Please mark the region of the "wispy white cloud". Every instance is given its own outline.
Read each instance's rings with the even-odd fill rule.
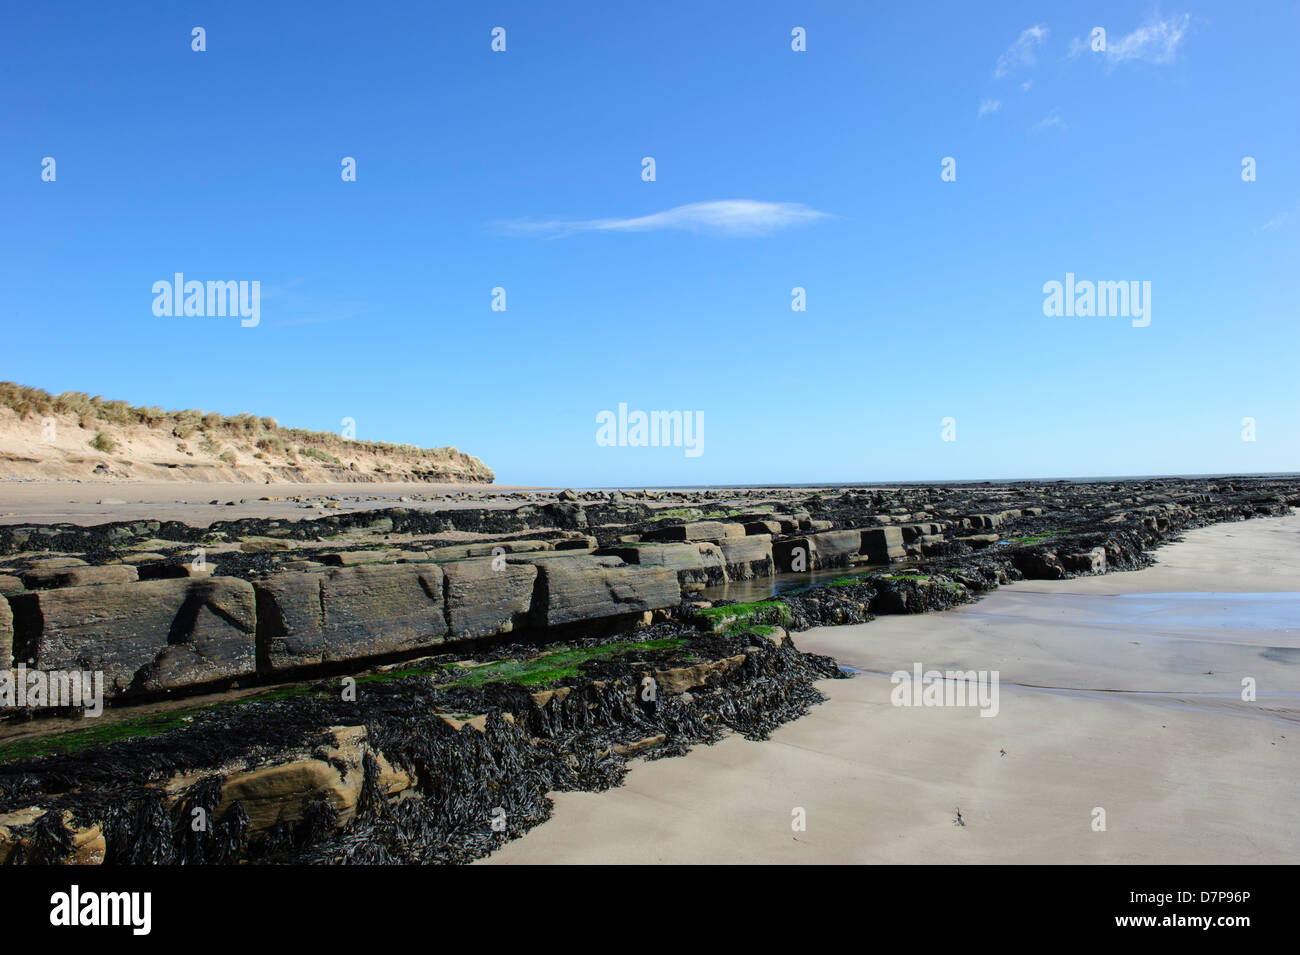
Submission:
[[[985,115],[996,112],[1001,108],[1002,104],[1000,100],[992,99],[983,99],[980,103],[977,118],[983,118]]]
[[[828,214],[799,203],[779,203],[742,199],[698,202],[679,206],[664,211],[638,217],[577,220],[514,220],[496,224],[501,230],[510,235],[539,235],[557,237],[584,232],[642,232],[666,230],[683,230],[735,237],[750,237],[770,234],[783,229],[805,225],[827,218]]]
[[[1188,31],[1191,21],[1191,15],[1185,13],[1161,19],[1154,17],[1130,33],[1116,38],[1108,37],[1105,49],[1098,52],[1110,66],[1125,62],[1138,61],[1161,65],[1172,63]],[[1069,55],[1075,57],[1092,50],[1092,39],[1076,38],[1071,41]]]
[[[1049,33],[1048,28],[1042,24],[1032,26],[1022,31],[1015,42],[1000,56],[995,66],[994,75],[1001,78],[1019,68],[1033,65],[1036,61],[1036,50]]]
[[[1281,212],[1263,224],[1262,229],[1269,231],[1279,230],[1295,217],[1295,211],[1286,210]],[[1300,211],[1300,204],[1297,204],[1296,211]]]
[[[369,303],[361,301],[348,301],[339,303],[321,310],[312,310],[307,314],[274,323],[277,327],[282,327],[311,325],[344,321],[357,317],[370,311]]]
[[[1031,128],[1035,131],[1040,131],[1052,128],[1065,128],[1065,125],[1057,109],[1052,109],[1045,117]]]

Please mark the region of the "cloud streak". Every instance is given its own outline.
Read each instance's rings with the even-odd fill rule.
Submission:
[[[1160,64],[1172,62],[1185,35],[1190,21],[1190,15],[1184,14],[1180,17],[1174,17],[1164,20],[1152,20],[1131,33],[1107,44],[1106,56],[1114,61],[1140,60]]]
[[[799,203],[779,203],[742,199],[697,202],[679,206],[664,211],[638,217],[577,220],[513,220],[496,224],[507,235],[525,236],[534,235],[556,238],[586,232],[645,232],[670,230],[689,231],[731,237],[753,237],[767,235],[784,229],[812,224],[830,215]]]
[[[1032,66],[1036,61],[1036,49],[1048,34],[1048,28],[1043,25],[1035,25],[1022,31],[1017,39],[1006,52],[1000,56],[995,66],[994,76],[999,78],[1004,77],[1018,68]]]
[[[1045,117],[1032,127],[1032,131],[1041,131],[1053,128],[1066,128],[1058,109],[1052,109]]]
[[[1174,62],[1179,48],[1187,33],[1191,20],[1189,13],[1162,19],[1151,19],[1130,33],[1108,41],[1105,50],[1100,52],[1109,67],[1120,63],[1137,61],[1163,65]],[[1077,37],[1072,41],[1069,53],[1071,59],[1085,54],[1091,49],[1091,40]]]

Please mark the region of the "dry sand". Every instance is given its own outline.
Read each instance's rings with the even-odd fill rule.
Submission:
[[[829,700],[760,744],[733,737],[680,758],[635,764],[622,787],[605,793],[559,793],[553,819],[484,860],[497,863],[1294,863],[1300,860],[1300,623],[1294,616],[1300,584],[1300,515],[1199,528],[1158,552],[1158,565],[1143,571],[1058,582],[1026,582],[1004,588],[976,604],[941,614],[881,618],[867,625],[812,630],[795,636],[800,648],[835,655],[841,663],[872,672],[821,685]],[[927,668],[998,669],[1001,675],[1000,714],[990,719],[969,708],[892,707],[888,673],[920,661]],[[1142,598],[1118,594],[1272,592],[1260,600],[1226,597]],[[1258,681],[1258,703],[1240,701],[1243,676]],[[791,831],[794,808],[806,811],[807,831]],[[1106,831],[1092,831],[1095,807],[1106,810]],[[959,807],[967,825],[952,821]]]
[[[492,472],[481,461],[454,448],[423,449],[350,440],[333,433],[289,430],[249,416],[222,419],[234,426],[216,423],[199,430],[201,411],[187,412],[194,418],[184,421],[157,408],[152,416],[118,403],[117,423],[110,423],[86,406],[80,411],[56,411],[49,395],[44,395],[45,411],[29,407],[25,418],[3,402],[13,400],[12,385],[0,385],[0,477],[25,481],[153,482],[176,484],[233,482],[285,484],[314,481],[353,481],[426,480],[432,472],[452,481],[492,480]],[[103,451],[93,444],[104,437],[112,443]]]

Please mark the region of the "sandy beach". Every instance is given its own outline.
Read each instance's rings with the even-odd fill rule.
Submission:
[[[412,508],[501,507],[519,506],[520,501],[503,500],[498,495],[535,490],[527,487],[509,485],[404,483],[400,482],[316,483],[126,482],[12,481],[0,483],[0,524],[64,522],[85,525],[132,520],[175,520],[202,527],[214,522],[251,518],[298,520],[321,516],[321,510],[309,505],[329,500],[341,511],[360,511],[401,505]]]
[[[1056,582],[1030,581],[1006,587],[981,601],[946,613],[885,617],[864,625],[818,629],[795,635],[799,648],[829,654],[861,672],[853,679],[820,684],[829,700],[760,744],[733,737],[680,758],[635,764],[622,787],[603,793],[556,793],[554,818],[484,861],[502,863],[1290,863],[1300,860],[1300,810],[1294,796],[1300,773],[1300,614],[1295,614],[1300,576],[1300,515],[1199,528],[1156,552],[1157,566],[1140,571]],[[920,662],[926,668],[1000,671],[999,715],[985,719],[975,708],[891,706],[889,673]],[[1242,678],[1256,680],[1258,700],[1241,701]],[[806,831],[791,830],[797,808],[806,815]],[[1094,831],[1097,808],[1105,810],[1105,831]]]

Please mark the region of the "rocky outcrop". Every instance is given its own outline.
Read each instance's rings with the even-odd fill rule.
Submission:
[[[741,537],[728,537],[719,541],[718,545],[725,560],[727,576],[731,580],[745,580],[770,576],[775,572],[771,536],[763,533]]]
[[[871,612],[907,612],[944,605],[954,584],[978,593],[1019,577],[1051,579],[1132,569],[1150,561],[1145,552],[1186,527],[1285,512],[1300,501],[1295,481],[1265,479],[1207,480],[823,490],[775,489],[632,492],[506,493],[521,506],[392,507],[300,520],[243,518],[202,528],[176,521],[137,520],[98,525],[0,525],[0,591],[17,611],[10,627],[7,602],[0,610],[0,662],[17,662],[113,669],[110,694],[180,690],[249,675],[249,613],[182,609],[203,574],[247,581],[257,589],[256,679],[276,678],[289,670],[425,651],[446,642],[474,640],[590,622],[592,635],[642,624],[648,610],[664,616],[680,605],[682,592],[789,571],[813,571],[909,560],[938,585],[880,583],[877,602],[850,590],[807,597],[809,621],[849,622]],[[686,513],[733,515],[727,520],[680,521],[634,499],[693,508]],[[208,559],[191,561],[195,548],[202,548]]]
[[[776,541],[773,546],[774,561],[780,571],[815,570],[848,566],[851,558],[858,554],[862,545],[861,532],[855,530],[825,531],[824,532]]]
[[[445,642],[448,632],[444,609],[442,570],[435,564],[393,564],[334,568],[327,571],[277,575],[256,584],[258,625],[259,671],[281,672],[311,665],[429,648]]]
[[[256,613],[252,585],[230,577],[95,585],[25,593],[10,598],[14,616],[14,657],[42,670],[103,671],[106,695],[113,697],[128,693],[154,693],[254,675]]]
[[[903,559],[907,556],[904,543],[905,529],[896,526],[861,529],[860,534],[860,553],[875,563],[887,563]]]

